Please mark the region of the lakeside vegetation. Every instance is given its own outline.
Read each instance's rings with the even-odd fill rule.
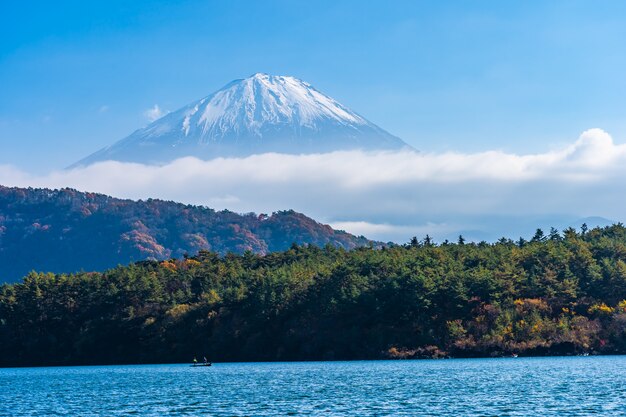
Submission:
[[[436,244],[428,237],[400,246],[381,249],[359,248],[349,251],[329,245],[323,248],[293,245],[289,250],[260,256],[250,253],[221,256],[207,251],[177,260],[140,262],[99,273],[60,274],[31,273],[19,283],[0,286],[0,366],[135,363],[188,361],[195,355],[215,361],[311,360],[493,356],[508,355],[605,354],[626,353],[626,228],[619,224],[605,228],[543,232],[539,229],[532,239],[514,242],[505,238],[494,244],[457,242]]]

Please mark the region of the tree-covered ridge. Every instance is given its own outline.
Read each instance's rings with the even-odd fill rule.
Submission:
[[[222,256],[208,252],[178,260],[140,262],[99,273],[60,275],[31,273],[20,283],[0,287],[0,365],[172,362],[189,360],[195,355],[206,355],[214,361],[239,360],[289,360],[461,356],[626,353],[626,227],[618,225],[589,231],[539,232],[529,241],[514,242],[504,239],[494,244],[457,242],[436,245],[429,238],[402,246],[381,249],[359,248],[349,251],[337,247],[293,246],[287,251],[260,256],[250,253]]]
[[[121,200],[100,194],[79,192],[71,189],[62,190],[10,188],[0,186],[0,282],[18,279],[33,269],[58,272],[65,272],[103,270],[121,264],[148,259],[163,260],[208,250],[221,254],[230,252],[242,254],[247,250],[261,254],[288,249],[292,243],[322,245],[330,244],[348,249],[369,244],[367,239],[339,231],[294,211],[280,211],[271,215],[239,214],[228,211],[216,211],[209,208],[151,199],[144,201]]]

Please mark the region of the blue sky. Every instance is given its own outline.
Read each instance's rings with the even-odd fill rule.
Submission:
[[[61,168],[147,124],[144,112],[156,104],[166,110],[174,110],[217,89],[233,79],[259,72],[298,76],[421,150],[471,152],[494,149],[520,153],[543,152],[573,141],[584,129],[599,127],[609,132],[619,144],[626,135],[626,47],[626,2],[559,1],[541,2],[297,1],[111,1],[1,2],[0,16],[0,163],[38,172]]]
[[[536,1],[513,2],[441,1],[141,1],[62,1],[0,2],[0,185],[66,187],[130,198],[162,198],[243,212],[269,212],[290,207],[342,229],[376,239],[401,241],[428,233],[440,240],[462,234],[475,240],[533,235],[535,226],[564,228],[592,215],[626,222],[622,208],[626,203],[626,92],[626,2]],[[268,155],[223,161],[182,160],[160,167],[111,162],[63,172],[62,168],[148,124],[147,109],[175,110],[216,90],[231,81],[259,72],[299,77],[424,152],[371,155],[359,153],[304,156]]]

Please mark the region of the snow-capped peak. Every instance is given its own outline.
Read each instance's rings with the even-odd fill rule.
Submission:
[[[364,119],[344,107],[333,99],[315,90],[310,84],[290,76],[274,76],[262,73],[257,73],[248,78],[234,81],[215,93],[190,106],[185,110],[182,129],[186,137],[194,125],[201,130],[201,136],[214,139],[222,136],[232,129],[261,136],[263,125],[288,125],[316,129],[317,124],[333,121],[345,125],[363,125],[368,124]]]
[[[214,93],[165,116],[111,146],[93,154],[79,163],[83,165],[106,159],[140,162],[161,163],[183,156],[194,156],[205,159],[220,156],[240,156],[269,152],[296,153],[316,153],[350,149],[396,149],[408,146],[401,141],[316,89],[308,83],[291,76],[276,76],[263,73],[257,73],[247,78],[233,81]]]

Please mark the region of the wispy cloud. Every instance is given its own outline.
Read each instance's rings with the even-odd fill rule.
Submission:
[[[160,118],[166,114],[168,112],[164,112],[156,103],[152,108],[145,110],[143,114],[147,118],[149,122],[152,122]]]
[[[7,166],[0,167],[0,183],[8,185],[52,187],[70,187],[129,198],[160,198],[239,211],[269,212],[281,209],[292,208],[351,232],[383,240],[407,241],[412,235],[422,236],[427,233],[441,240],[464,233],[477,238],[497,238],[503,235],[513,237],[531,234],[535,225],[559,226],[580,217],[596,215],[621,220],[625,217],[622,208],[626,202],[626,145],[616,144],[607,133],[598,128],[583,133],[578,140],[558,150],[538,154],[520,155],[495,151],[468,154],[458,153],[433,154],[410,152],[340,152],[310,155],[263,154],[249,157],[203,161],[193,158],[184,158],[163,166],[153,166],[109,161],[67,171],[56,171],[44,176],[34,176]]]

